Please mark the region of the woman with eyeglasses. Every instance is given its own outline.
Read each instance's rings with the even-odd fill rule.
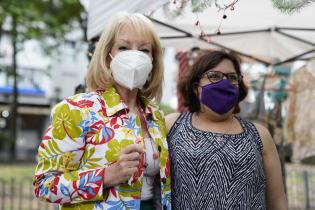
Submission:
[[[263,126],[247,121],[235,115],[240,112],[239,102],[247,96],[247,88],[243,81],[238,58],[232,54],[221,51],[211,51],[201,56],[194,64],[187,78],[180,85],[180,90],[184,98],[184,102],[190,111],[186,113],[174,113],[167,116],[166,121],[168,132],[168,142],[171,162],[172,204],[172,209],[247,210],[261,210],[265,209],[284,210],[288,209],[284,190],[280,162],[275,145],[269,132]]]

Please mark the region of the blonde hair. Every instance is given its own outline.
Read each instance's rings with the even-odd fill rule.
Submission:
[[[88,90],[93,91],[106,88],[110,85],[114,84],[114,81],[111,72],[109,68],[110,62],[109,54],[114,44],[116,37],[119,33],[122,27],[127,25],[137,32],[143,37],[147,37],[150,39],[152,47],[153,68],[151,73],[141,92],[146,98],[160,101],[162,95],[163,71],[163,63],[161,43],[152,23],[148,18],[141,14],[135,13],[131,14],[126,12],[122,12],[115,15],[108,25],[108,26],[103,32],[98,42],[90,63],[88,69],[86,80]]]

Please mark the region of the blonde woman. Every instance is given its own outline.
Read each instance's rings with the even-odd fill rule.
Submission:
[[[51,125],[47,130],[39,147],[39,161],[36,169],[34,185],[36,197],[46,201],[60,204],[62,209],[154,209],[159,208],[170,209],[170,173],[166,131],[163,115],[157,106],[152,101],[158,101],[161,97],[163,74],[162,51],[159,39],[150,20],[141,14],[118,13],[112,20],[101,36],[90,64],[87,76],[87,84],[89,92],[72,96],[56,105],[52,111]],[[155,193],[157,185],[160,189],[159,193]],[[159,196],[159,206],[155,202]]]

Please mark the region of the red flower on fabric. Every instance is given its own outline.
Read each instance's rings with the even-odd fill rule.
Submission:
[[[93,171],[89,171],[80,173],[80,181],[76,182],[73,182],[73,187],[79,196],[84,200],[89,200],[95,197],[98,193],[103,182],[103,178],[104,170],[100,169]]]
[[[107,112],[104,100],[100,99],[98,99],[98,100],[101,105],[101,109],[99,111],[105,116],[107,116]]]
[[[144,154],[142,154],[140,159],[139,162],[138,169],[136,173],[134,174],[133,178],[132,183],[134,183],[138,180],[141,175],[143,171],[145,166],[144,167],[145,162],[144,158]]]
[[[111,186],[110,191],[114,196],[116,199],[117,197],[117,193],[114,187],[112,187]]]
[[[60,178],[61,177],[56,176],[54,179],[53,184],[50,188],[50,192],[54,193],[53,194],[57,195],[58,190],[58,186]]]
[[[166,167],[165,171],[166,177],[169,177],[170,175],[170,160],[171,159],[167,158]]]
[[[77,102],[74,101],[70,99],[66,99],[67,102],[72,105],[80,108],[88,108],[93,106],[94,102],[89,100],[83,99],[85,100],[80,100]]]
[[[86,136],[86,142],[92,144],[96,145],[99,144],[103,144],[112,140],[115,134],[115,133],[113,129],[109,127],[106,127],[104,121],[100,120],[91,125],[91,127],[92,131],[88,132]]]

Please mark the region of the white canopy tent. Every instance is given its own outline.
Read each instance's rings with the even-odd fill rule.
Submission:
[[[272,6],[271,0],[239,0],[235,6],[235,10],[226,10],[227,18],[223,20],[221,28],[221,35],[217,35],[216,31],[222,17],[222,12],[218,13],[217,8],[213,6],[198,14],[200,22],[205,32],[211,36],[211,43],[207,43],[207,39],[199,39],[200,29],[194,24],[197,19],[196,14],[192,13],[188,6],[180,17],[174,18],[165,15],[162,6],[169,0],[147,0],[143,1],[137,0],[120,0],[118,4],[116,0],[94,0],[90,2],[88,29],[88,38],[91,39],[96,37],[101,33],[110,17],[118,11],[139,12],[152,15],[150,17],[156,25],[157,30],[162,40],[162,44],[166,47],[184,48],[189,49],[193,47],[208,48],[223,48],[232,50],[242,55],[253,58],[267,65],[272,64],[278,64],[300,58],[310,58],[315,56],[315,3],[309,6],[304,8],[300,11],[290,15],[280,12]]]

